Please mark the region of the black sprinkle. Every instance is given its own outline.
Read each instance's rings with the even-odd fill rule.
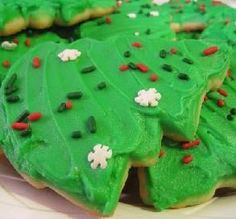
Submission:
[[[128,58],[131,57],[131,52],[130,51],[126,51],[125,53],[124,51],[124,57]]]
[[[22,131],[20,135],[23,137],[28,137],[32,135],[32,130],[33,129],[29,128],[26,130]]]
[[[98,89],[101,90],[106,88],[107,86],[106,82],[100,82],[97,86]]]
[[[71,137],[77,139],[77,138],[81,138],[82,136],[82,135],[81,131],[73,131]]]
[[[67,98],[70,99],[80,99],[82,97],[83,93],[79,91],[77,92],[72,92],[67,94]]]
[[[166,58],[167,54],[167,51],[163,49],[159,52],[161,53],[158,55],[162,58]]]
[[[90,116],[87,121],[87,126],[90,133],[96,133],[96,121],[94,117],[92,116]]]
[[[163,70],[170,72],[174,71],[173,70],[172,66],[167,64],[165,64],[162,66]]]
[[[148,29],[144,32],[148,35],[152,34],[151,33],[151,29]]]
[[[7,102],[12,103],[18,102],[20,99],[20,97],[15,95],[10,95],[12,96],[8,96],[6,99]]]
[[[105,20],[103,19],[101,19],[97,21],[97,25],[101,25],[105,24]]]
[[[26,120],[24,119],[28,119],[27,118],[30,114],[31,113],[27,110],[23,111],[16,119],[16,122],[22,122]]]
[[[191,65],[192,64],[194,63],[191,59],[185,58],[184,57],[183,62],[184,62]]]
[[[141,8],[138,12],[138,14],[143,14],[143,10]]]
[[[65,103],[61,103],[57,110],[59,113],[60,113],[66,110],[66,104]]]
[[[96,70],[96,67],[92,65],[93,66],[86,67],[81,70],[81,73],[84,74],[90,73]]]
[[[231,121],[235,118],[230,114],[228,116],[227,114],[227,118],[230,122]]]
[[[182,80],[186,80],[186,81],[190,79],[188,75],[184,73],[179,73],[178,76],[179,79]]]
[[[5,94],[6,96],[10,95],[14,93],[18,90],[18,88],[14,86],[11,86],[13,87],[9,87],[8,89],[5,89]]]
[[[11,75],[11,76],[6,83],[5,88],[6,89],[8,89],[12,87],[16,81],[17,79],[17,74],[15,74]]]
[[[135,70],[137,69],[137,66],[134,64],[136,63],[130,62],[128,65],[129,68]]]
[[[236,115],[236,108],[232,108],[230,111],[230,112],[232,115]]]

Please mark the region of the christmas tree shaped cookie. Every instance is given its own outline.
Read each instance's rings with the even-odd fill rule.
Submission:
[[[115,9],[116,2],[112,0],[82,0],[78,1],[74,0],[37,0],[33,1],[29,0],[18,0],[17,2],[14,0],[0,0],[0,35],[10,35],[18,32],[29,27],[39,29],[43,29],[47,28],[51,26],[55,23],[59,25],[66,26],[70,26],[74,24],[79,23],[92,17],[99,17],[105,14],[110,13]]]
[[[104,40],[114,36],[134,36],[138,37],[143,36],[150,38],[154,38],[175,39],[175,34],[170,28],[170,18],[169,14],[162,10],[162,11],[159,10],[160,6],[154,3],[149,0],[131,0],[127,1],[123,1],[122,6],[116,11],[113,14],[87,22],[83,24],[78,28],[81,32],[81,37],[88,37],[100,40]]]
[[[200,110],[204,95],[209,89],[218,87],[224,79],[229,63],[230,52],[226,46],[195,40],[176,42],[141,39],[137,42],[135,37],[125,37],[103,42],[87,39],[77,41],[69,45],[65,44],[46,43],[32,50],[19,60],[10,70],[2,85],[1,92],[1,120],[2,127],[1,140],[4,152],[17,171],[38,187],[49,187],[76,203],[100,214],[109,215],[114,211],[127,176],[130,166],[146,166],[154,163],[159,156],[162,137],[166,135],[176,140],[192,140],[197,129]]]
[[[140,170],[141,193],[145,202],[154,205],[157,209],[176,208],[194,205],[207,201],[212,198],[217,188],[228,187],[235,188],[236,158],[236,137],[235,133],[236,125],[236,95],[235,66],[233,66],[233,73],[229,72],[228,76],[221,88],[214,92],[210,92],[205,99],[201,114],[200,124],[195,141],[179,143],[168,140],[163,141],[161,157],[157,165],[144,169]]]

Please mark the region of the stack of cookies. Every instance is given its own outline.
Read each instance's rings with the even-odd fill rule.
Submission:
[[[236,80],[236,66],[234,62],[236,58],[236,10],[225,5],[217,0],[172,0],[164,4],[157,0],[83,0],[56,0],[18,1],[0,0],[0,64],[1,81],[0,100],[0,118],[1,124],[0,135],[1,149],[15,169],[31,184],[37,188],[50,188],[72,202],[98,215],[110,216],[114,212],[132,166],[138,169],[140,196],[145,204],[154,206],[158,210],[190,206],[202,203],[212,198],[217,188],[236,187]]]

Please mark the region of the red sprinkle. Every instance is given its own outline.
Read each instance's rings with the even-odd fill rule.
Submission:
[[[66,109],[71,109],[73,107],[73,103],[72,102],[68,100],[66,103]]]
[[[225,104],[224,100],[220,99],[218,101],[217,99],[217,104],[219,107],[223,107]]]
[[[141,48],[142,46],[143,45],[139,42],[136,42],[132,43],[132,46],[137,48]]]
[[[205,95],[204,98],[204,102],[205,102],[209,99],[207,95]]]
[[[171,54],[176,54],[177,53],[177,49],[175,48],[171,48],[170,51]]]
[[[19,40],[16,38],[15,38],[11,41],[14,42],[15,44],[19,44]]]
[[[6,60],[2,62],[3,67],[8,68],[12,65],[11,64],[9,60]]]
[[[41,61],[39,57],[34,57],[32,64],[34,68],[39,68],[41,65]]]
[[[30,47],[31,45],[31,41],[28,37],[24,42],[25,46]]]
[[[228,93],[224,90],[222,89],[218,89],[217,92],[221,95],[225,97],[229,96],[228,95]]]
[[[31,121],[35,121],[39,120],[42,116],[43,115],[39,112],[34,112],[36,113],[31,113],[28,117],[29,120]]]
[[[211,55],[215,53],[219,50],[217,46],[212,46],[214,47],[210,47],[206,49],[203,51],[203,55],[207,56]]]
[[[127,71],[129,68],[129,66],[127,65],[121,65],[119,68],[120,71]]]
[[[227,74],[228,77],[231,77],[232,76],[232,72],[231,69],[228,69]]]
[[[195,140],[190,142],[186,142],[182,144],[182,148],[185,149],[189,149],[198,145],[201,143],[199,139],[197,139]]]
[[[152,74],[149,79],[150,79],[150,81],[154,82],[158,80],[159,79],[157,74]]]
[[[105,21],[107,25],[108,24],[111,24],[112,23],[112,19],[110,17],[106,17]]]
[[[148,66],[147,66],[143,64],[136,64],[136,66],[141,72],[145,73],[149,71],[149,70]]]
[[[29,128],[29,124],[25,123],[19,123],[17,122],[12,124],[12,128],[18,130],[24,130]]]
[[[159,158],[163,157],[165,153],[166,152],[162,149],[161,149],[159,154]]]
[[[192,155],[187,155],[182,158],[182,162],[185,164],[189,164],[191,161],[192,163],[193,157]]]

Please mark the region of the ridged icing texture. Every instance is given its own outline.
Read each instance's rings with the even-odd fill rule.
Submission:
[[[229,52],[227,47],[218,45],[218,52],[208,56],[203,56],[202,51],[211,46],[213,42],[193,41],[172,42],[160,40],[146,40],[140,38],[140,42],[135,42],[135,38],[126,37],[105,42],[100,42],[89,39],[79,40],[70,45],[64,44],[47,43],[32,50],[19,60],[10,70],[1,88],[1,118],[3,126],[1,136],[3,149],[7,157],[18,171],[31,177],[35,180],[42,181],[93,209],[105,215],[111,214],[117,204],[122,186],[130,164],[138,163],[145,166],[147,160],[156,158],[160,150],[161,139],[163,134],[175,135],[181,138],[192,138],[197,128],[199,109],[204,93],[210,89],[210,80],[216,79],[223,80],[229,63]],[[147,107],[138,104],[137,94],[145,93],[149,89],[158,91],[154,96],[158,96],[159,104]],[[24,117],[19,125],[19,117],[25,110],[29,111],[31,117]],[[10,84],[10,89],[16,86],[18,90],[13,92],[10,96],[6,94]],[[152,74],[158,74],[158,80],[149,79]],[[120,71],[126,64],[130,68],[126,71]],[[184,58],[190,59],[192,64],[184,62]],[[68,58],[77,60],[62,62]],[[27,129],[20,132],[14,129]],[[102,166],[95,167],[97,162]]]
[[[0,83],[4,79],[10,67],[30,49],[35,47],[39,45],[40,43],[44,43],[48,41],[58,42],[66,42],[67,40],[61,37],[57,34],[53,32],[43,31],[44,32],[39,31],[34,33],[34,31],[30,30],[23,33],[14,36],[8,37],[2,37],[0,40],[0,54],[1,52],[0,59]],[[6,49],[2,46],[4,42],[15,43],[16,47],[13,49]]]

